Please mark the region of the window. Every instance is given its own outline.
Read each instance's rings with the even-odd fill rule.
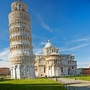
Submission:
[[[58,53],[58,50],[55,52]]]
[[[61,67],[61,72],[63,72],[63,67]]]
[[[57,64],[57,60],[56,58],[56,62]]]
[[[23,8],[22,11],[25,11]]]
[[[71,68],[74,69],[74,67]]]
[[[15,7],[15,10],[17,10],[17,7]]]
[[[49,65],[49,69],[50,71],[50,67]]]
[[[44,74],[46,69],[44,66]]]

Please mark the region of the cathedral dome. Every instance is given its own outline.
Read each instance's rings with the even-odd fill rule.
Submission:
[[[52,45],[49,39],[48,42],[45,46],[45,48],[51,47]]]

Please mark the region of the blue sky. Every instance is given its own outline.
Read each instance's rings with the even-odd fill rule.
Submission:
[[[32,31],[33,45],[34,49],[34,53],[42,53],[43,48],[45,45],[48,39],[51,40],[52,44],[59,48],[60,50],[60,54],[74,54],[78,64],[78,67],[88,67],[88,65],[90,62],[90,0],[21,0],[25,2],[26,2],[29,8],[29,12],[31,17],[32,27],[31,26]],[[9,67],[8,55],[9,53],[9,32],[8,19],[8,15],[11,11],[10,4],[14,1],[16,0],[0,0],[0,67]]]

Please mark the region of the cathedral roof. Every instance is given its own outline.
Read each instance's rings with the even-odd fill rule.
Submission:
[[[47,44],[46,42],[45,48],[51,47],[52,45],[49,39]]]

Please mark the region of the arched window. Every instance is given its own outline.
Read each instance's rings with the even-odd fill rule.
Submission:
[[[15,7],[15,10],[17,10],[17,7]]]
[[[74,67],[71,68],[74,69]]]

